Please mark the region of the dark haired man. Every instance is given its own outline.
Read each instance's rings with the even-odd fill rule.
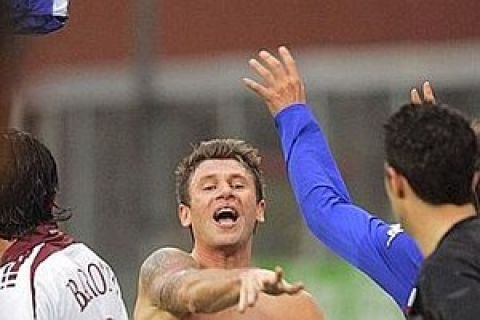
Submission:
[[[408,312],[410,319],[477,319],[480,312],[480,260],[477,255],[480,250],[480,221],[472,204],[472,182],[475,171],[475,164],[477,152],[477,141],[468,121],[460,114],[446,107],[434,105],[406,105],[391,116],[385,126],[385,147],[386,151],[385,180],[386,190],[393,208],[403,226],[416,240],[425,258],[417,283],[417,289],[412,296],[413,304]]]
[[[178,215],[182,226],[191,229],[194,244],[191,254],[175,248],[159,249],[147,258],[140,270],[138,293],[134,316],[136,320],[158,319],[271,319],[323,319],[322,313],[318,310],[311,296],[305,292],[300,284],[291,284],[284,280],[281,269],[273,271],[251,267],[253,232],[257,224],[264,221],[265,203],[263,189],[263,179],[260,169],[260,158],[256,149],[243,141],[230,139],[216,139],[203,142],[193,148],[193,152],[182,160],[176,170],[176,189],[178,205]]]
[[[290,181],[307,224],[314,234],[335,252],[368,275],[393,297],[402,309],[407,310],[409,293],[414,286],[422,256],[413,239],[397,226],[390,226],[352,203],[324,136],[312,113],[305,104],[305,90],[294,60],[286,48],[282,47],[279,50],[281,61],[265,50],[259,53],[259,59],[250,59],[250,66],[262,77],[263,83],[259,83],[248,78],[244,79],[247,86],[265,101],[269,110],[275,118],[275,123],[279,133]],[[429,83],[424,82],[422,98],[416,88],[411,91],[411,103],[417,105],[426,104],[431,107],[435,102],[434,95]]]
[[[19,320],[56,320],[127,319],[126,311],[115,275],[109,265],[83,244],[76,242],[68,235],[59,230],[56,221],[69,219],[69,211],[59,209],[55,203],[58,181],[56,163],[49,150],[30,134],[18,130],[8,129],[0,132],[0,319]]]

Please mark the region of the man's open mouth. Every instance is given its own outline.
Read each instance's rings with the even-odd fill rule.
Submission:
[[[216,222],[220,224],[227,223],[232,223],[236,222],[239,216],[237,212],[237,211],[232,208],[228,207],[223,207],[216,211],[213,218]]]

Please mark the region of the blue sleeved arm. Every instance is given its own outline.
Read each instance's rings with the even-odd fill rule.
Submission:
[[[315,236],[334,252],[365,273],[386,291],[402,309],[406,306],[409,294],[415,283],[422,256],[413,239],[397,225],[390,225],[352,203],[346,187],[330,151],[328,144],[311,110],[305,104],[296,104],[288,107],[276,115],[275,123],[281,143],[289,179],[307,226]]]

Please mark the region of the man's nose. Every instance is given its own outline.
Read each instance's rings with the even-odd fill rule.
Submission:
[[[231,185],[227,183],[222,183],[221,185],[220,183],[218,190],[219,190],[218,197],[225,198],[231,197],[233,194],[233,189]]]

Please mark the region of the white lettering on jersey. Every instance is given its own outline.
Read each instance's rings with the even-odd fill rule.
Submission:
[[[400,224],[391,224],[387,232],[388,237],[387,244],[387,248],[390,247],[390,246],[392,242],[399,234],[404,232],[404,230],[402,229]]]

